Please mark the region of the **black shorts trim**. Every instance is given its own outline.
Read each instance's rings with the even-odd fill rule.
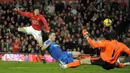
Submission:
[[[101,58],[98,60],[91,61],[92,65],[97,65],[101,66],[105,69],[107,70],[114,69],[115,68],[114,64],[111,64],[105,61],[104,62]]]

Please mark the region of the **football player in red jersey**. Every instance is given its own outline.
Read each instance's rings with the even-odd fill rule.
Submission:
[[[26,34],[30,34],[33,35],[35,39],[36,39],[39,44],[39,46],[42,46],[43,42],[42,41],[42,33],[41,32],[43,23],[46,29],[46,32],[49,32],[50,31],[49,26],[46,20],[43,15],[41,15],[38,8],[34,8],[34,11],[32,12],[24,12],[18,9],[14,9],[14,10],[23,16],[30,18],[31,22],[32,25],[28,27],[24,27],[15,29],[15,28],[10,29],[11,33],[13,31],[14,32],[18,31],[28,33]]]

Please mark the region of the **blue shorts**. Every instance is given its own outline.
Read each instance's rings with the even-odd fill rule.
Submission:
[[[61,61],[66,64],[73,62],[73,60],[74,60],[71,52],[63,52],[61,57],[60,60]]]

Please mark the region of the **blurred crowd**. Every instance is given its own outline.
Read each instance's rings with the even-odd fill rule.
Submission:
[[[130,37],[130,31],[129,24],[130,18],[128,18],[130,14],[125,3],[119,3],[115,1],[113,2],[103,2],[100,0],[79,0],[79,2],[67,2],[57,1],[53,2],[44,0],[40,2],[37,2],[34,4],[33,0],[20,0],[22,1],[18,1],[11,3],[1,2],[0,5],[0,52],[4,52],[23,53],[41,53],[41,50],[33,36],[25,34],[20,32],[10,33],[7,29],[16,27],[15,28],[28,26],[31,25],[30,20],[14,11],[13,10],[14,8],[18,8],[23,11],[33,11],[33,6],[39,6],[41,14],[45,17],[51,28],[51,31],[55,32],[57,37],[56,39],[56,43],[58,43],[64,52],[65,51],[79,51],[84,54],[85,53],[90,54],[97,53],[97,50],[93,50],[82,36],[82,35],[81,31],[83,26],[85,27],[90,34],[93,39],[96,40],[100,38],[108,36],[110,28],[105,27],[103,24],[103,20],[107,18],[110,18],[113,22],[112,26],[112,31],[116,32],[117,36],[116,39],[122,42],[128,38]],[[47,35],[43,30],[43,41],[47,40]]]

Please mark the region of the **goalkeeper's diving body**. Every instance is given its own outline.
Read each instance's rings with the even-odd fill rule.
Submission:
[[[110,42],[110,40],[106,40],[94,41],[90,38],[87,31],[86,30],[85,28],[82,32],[84,37],[85,37],[90,45],[94,48],[100,48],[100,57],[95,57],[97,58],[93,57],[89,57],[86,59],[82,59],[86,62],[83,63],[88,64],[97,65],[101,66],[105,69],[108,70],[112,69],[116,67],[118,68],[122,68],[122,67],[130,65],[130,62],[128,62],[122,63],[118,61],[119,59],[120,54],[123,52],[126,52],[129,56],[130,54],[130,49],[124,44],[115,40],[111,40]],[[69,68],[72,66],[68,67],[66,66],[72,63],[70,63],[63,65],[62,63],[62,68]]]
[[[93,41],[89,36],[87,31],[85,30],[87,29],[83,29],[82,33],[83,35],[91,46],[94,48],[100,48],[100,58],[96,59],[98,60],[92,60],[94,61],[90,60],[91,64],[94,64],[102,66],[103,68],[108,70],[111,69],[116,68],[114,67],[121,68],[125,66],[130,65],[130,62],[122,63],[118,62],[118,59],[121,53],[124,52],[128,54],[130,57],[130,50],[126,45],[122,43],[117,41],[118,40],[104,40],[104,38],[103,38],[98,41]]]

